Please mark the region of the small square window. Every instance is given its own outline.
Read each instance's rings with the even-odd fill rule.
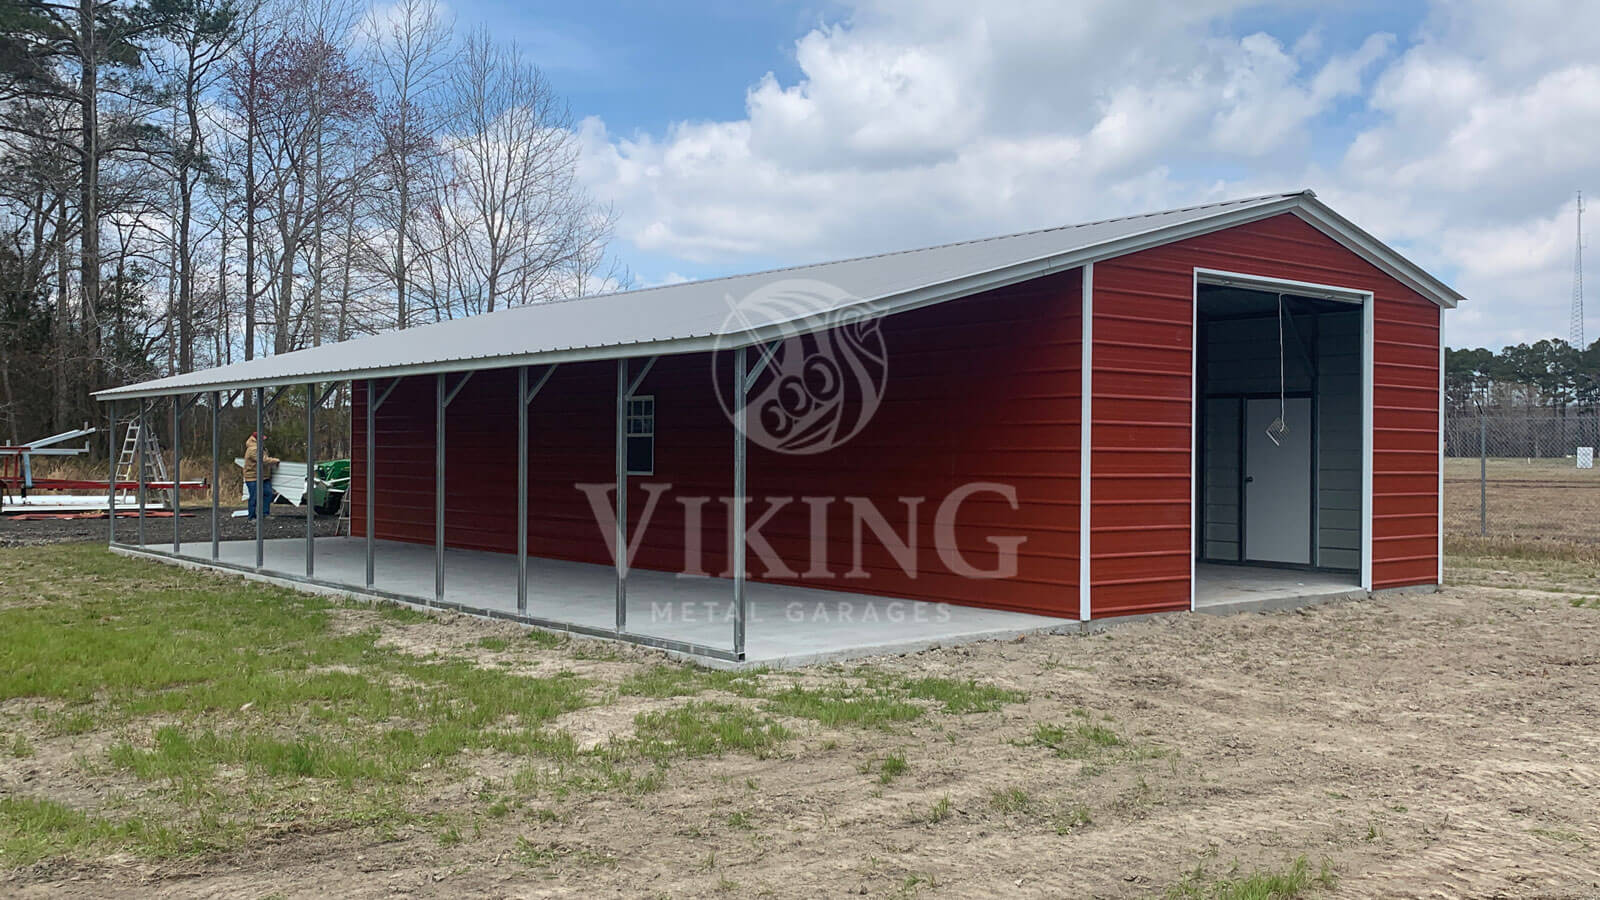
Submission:
[[[629,397],[626,406],[626,418],[625,425],[627,474],[632,475],[654,475],[655,401],[653,395]]]

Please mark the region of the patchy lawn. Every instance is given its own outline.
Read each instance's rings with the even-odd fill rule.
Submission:
[[[0,891],[12,895],[463,895],[840,896],[1096,895],[1222,898],[1418,894],[1589,896],[1600,892],[1600,579],[1591,565],[1550,560],[1468,559],[1445,592],[1276,614],[1166,617],[1087,636],[1045,636],[792,672],[718,673],[671,663],[655,652],[400,608],[353,605],[111,555],[92,545],[0,550]]]

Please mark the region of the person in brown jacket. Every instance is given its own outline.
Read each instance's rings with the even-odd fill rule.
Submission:
[[[258,505],[257,466],[258,444],[258,433],[252,433],[246,441],[244,455],[243,477],[248,495],[248,518],[255,518],[259,509],[259,514],[264,517],[270,516],[270,506],[273,494],[269,480],[271,472],[280,460],[269,455],[263,455],[264,469],[261,473],[265,497],[263,502]],[[259,452],[266,454],[263,446]]]

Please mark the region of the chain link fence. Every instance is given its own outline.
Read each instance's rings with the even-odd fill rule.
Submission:
[[[1578,409],[1568,408],[1562,415],[1550,410],[1531,410],[1519,413],[1464,413],[1447,416],[1445,434],[1445,532],[1449,535],[1600,544],[1600,468],[1579,468],[1582,458],[1600,448],[1600,406]]]

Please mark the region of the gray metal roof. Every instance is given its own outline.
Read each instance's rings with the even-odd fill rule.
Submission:
[[[1460,296],[1330,210],[1309,191],[1238,199],[1140,215],[918,249],[564,301],[532,304],[110,389],[95,395],[103,400],[233,388],[443,372],[588,359],[646,356],[752,344],[833,324],[842,316],[865,309],[884,314],[973,294],[983,290],[1285,212],[1296,213],[1441,305],[1454,307]]]

